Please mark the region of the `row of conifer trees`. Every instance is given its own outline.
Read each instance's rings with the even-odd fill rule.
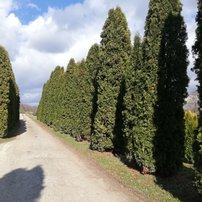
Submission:
[[[202,194],[202,0],[198,0],[198,12],[196,18],[197,27],[196,32],[196,39],[195,43],[193,47],[193,52],[195,56],[195,64],[193,69],[197,75],[197,79],[199,83],[198,87],[199,101],[199,108],[198,127],[198,131],[196,135],[196,140],[194,143],[194,166],[196,171],[195,178],[195,185],[197,188],[199,193]]]
[[[37,112],[38,119],[60,131],[71,135],[78,140],[86,140],[90,141],[90,148],[94,150],[102,151],[113,151],[125,155],[128,160],[136,163],[143,173],[151,173],[156,172],[164,176],[169,176],[174,174],[181,168],[184,155],[185,133],[183,103],[187,95],[187,88],[189,79],[187,75],[188,57],[188,50],[186,46],[187,35],[186,30],[186,26],[181,15],[182,6],[179,0],[151,0],[145,26],[145,32],[142,40],[138,33],[135,37],[133,47],[131,44],[131,39],[126,18],[119,7],[110,10],[101,34],[101,41],[100,45],[96,44],[91,47],[85,60],[78,62],[71,59],[65,72],[63,67],[57,67],[52,73],[50,78],[44,86],[41,100]]]
[[[6,137],[11,129],[12,129],[18,124],[19,120],[19,93],[18,89],[12,69],[9,57],[7,51],[1,45],[0,48],[0,137]]]

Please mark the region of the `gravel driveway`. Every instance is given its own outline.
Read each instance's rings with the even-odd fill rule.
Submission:
[[[13,141],[1,144],[0,145],[0,202],[33,202],[37,201],[50,202],[119,202],[142,201],[140,198],[135,196],[128,191],[113,179],[108,176],[90,163],[83,159],[53,136],[45,129],[32,119],[25,115],[21,115],[21,122],[20,135]]]

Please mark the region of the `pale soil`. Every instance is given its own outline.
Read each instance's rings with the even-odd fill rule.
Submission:
[[[36,122],[24,114],[21,121],[20,135],[13,141],[1,144],[0,145],[0,202],[33,202],[37,201],[48,202],[119,202],[143,201],[143,199],[126,189],[112,178],[92,164],[83,159],[75,152],[67,147]]]

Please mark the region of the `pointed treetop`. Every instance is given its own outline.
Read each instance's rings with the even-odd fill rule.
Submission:
[[[75,58],[71,58],[67,66],[67,68],[66,72],[70,72],[75,68],[76,64],[76,63],[74,59]]]

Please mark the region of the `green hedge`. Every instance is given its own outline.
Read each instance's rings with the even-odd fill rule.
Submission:
[[[10,61],[7,51],[1,45],[0,47],[0,137],[4,137],[8,135],[8,132],[18,124],[19,120],[19,102],[20,102],[18,86],[17,86]]]

